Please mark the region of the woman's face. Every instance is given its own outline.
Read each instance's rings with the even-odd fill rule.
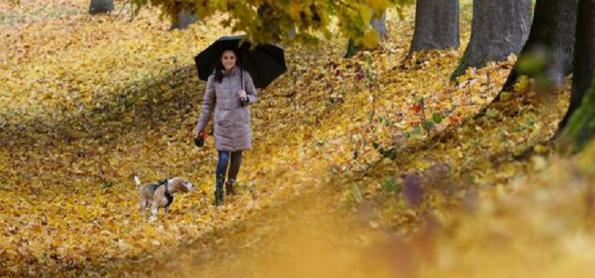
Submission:
[[[236,57],[234,52],[230,50],[225,50],[227,51],[224,51],[221,57],[221,62],[225,70],[229,70],[233,69],[236,64]]]

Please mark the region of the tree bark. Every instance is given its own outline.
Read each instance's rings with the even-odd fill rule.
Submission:
[[[518,62],[509,76],[503,88],[503,91],[510,91],[520,75],[524,74],[528,74],[533,77],[536,75],[543,75],[555,84],[560,86],[564,77],[573,72],[574,45],[575,41],[577,8],[578,0],[537,0],[535,9],[534,18],[529,37],[520,55],[521,59],[526,55],[534,57],[542,57],[545,61],[545,67],[538,72],[521,72]]]
[[[371,19],[371,24],[374,29],[379,33],[379,37],[381,41],[387,38],[388,35],[388,31],[386,25],[386,12],[379,17]]]
[[[179,30],[184,29],[185,29],[192,24],[197,21],[197,16],[193,13],[189,12],[185,10],[181,10],[183,11],[178,12],[175,19],[172,23],[170,30],[179,29]]]
[[[457,48],[460,46],[459,23],[459,0],[418,0],[416,4],[415,29],[411,48],[411,52],[423,50],[438,49]]]
[[[372,26],[378,33],[381,41],[387,38],[388,34],[388,31],[386,25],[386,12],[379,17],[376,17],[371,19],[370,23]],[[351,39],[349,39],[346,53],[344,57],[349,58],[356,54],[358,52],[362,50],[362,46],[356,45],[354,41]]]
[[[451,79],[454,80],[459,76],[463,74],[468,67],[481,67],[490,61],[500,61],[505,59],[512,53],[518,54],[523,46],[528,36],[531,23],[531,17],[532,5],[531,0],[474,0],[473,7],[473,14],[471,38],[463,57],[458,67],[452,74]]]
[[[595,131],[595,85],[593,85],[595,70],[595,0],[579,0],[578,9],[574,62],[573,86],[571,96],[570,104],[566,114],[560,124],[560,130],[568,127],[565,132],[575,145],[582,146],[588,139],[593,138]]]
[[[93,15],[111,12],[112,11],[114,10],[114,1],[112,0],[91,0],[89,11],[90,14]]]
[[[584,97],[580,106],[574,110],[563,133],[563,142],[569,144],[571,152],[576,152],[582,150],[587,143],[595,137],[595,82],[593,82],[590,88],[584,92]]]

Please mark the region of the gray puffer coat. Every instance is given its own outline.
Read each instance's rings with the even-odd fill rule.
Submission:
[[[233,151],[250,149],[252,146],[252,141],[251,118],[249,109],[249,105],[257,101],[257,91],[250,75],[246,70],[241,70],[236,67],[229,75],[224,75],[221,83],[217,82],[213,74],[208,78],[200,115],[196,127],[197,131],[204,130],[208,122],[214,107],[214,133],[216,145],[216,149],[222,151]],[[242,103],[238,92],[243,88],[246,92],[247,98],[247,103]],[[240,71],[243,75],[241,79]],[[242,87],[241,80],[244,82]]]

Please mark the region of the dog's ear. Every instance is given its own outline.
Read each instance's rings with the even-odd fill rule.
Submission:
[[[141,186],[141,183],[139,178],[137,178],[139,177],[135,175],[134,178],[135,183],[137,186]]]
[[[183,183],[184,187],[188,190],[186,191],[194,191],[194,187],[192,183],[188,181],[184,181]]]

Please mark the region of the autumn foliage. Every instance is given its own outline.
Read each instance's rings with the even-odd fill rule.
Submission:
[[[512,55],[505,61],[469,70],[455,82],[448,80],[464,49],[421,52],[410,55],[408,51],[414,23],[412,8],[388,12],[389,37],[377,50],[362,52],[350,59],[341,59],[352,22],[340,27],[348,33],[339,34],[323,28],[317,45],[296,44],[286,47],[287,72],[259,94],[260,100],[252,109],[255,148],[247,153],[239,177],[239,193],[218,210],[212,204],[216,156],[212,137],[207,138],[205,148],[197,149],[191,140],[204,89],[193,66],[193,56],[220,36],[232,33],[227,15],[213,13],[211,5],[201,12],[214,16],[183,31],[167,32],[169,25],[154,8],[142,8],[131,22],[129,9],[103,16],[86,15],[87,1],[53,0],[47,3],[0,4],[0,70],[0,276],[162,275],[213,276],[252,274],[272,277],[290,273],[342,275],[346,277],[443,276],[493,276],[539,274],[576,274],[577,269],[589,270],[595,248],[593,225],[594,148],[592,144],[578,157],[566,158],[555,155],[550,141],[568,104],[569,83],[549,94],[540,94],[529,79],[522,79],[499,103],[491,104],[517,59]],[[198,192],[177,196],[170,212],[152,223],[138,214],[133,175],[150,182],[174,175],[186,177],[198,187]],[[316,26],[314,10],[295,1],[273,1],[272,15],[288,19],[283,32],[297,26],[288,23],[306,13],[297,29]],[[320,1],[330,6],[314,8],[320,21],[329,20],[332,1]],[[469,40],[469,7],[462,28],[462,41]],[[354,1],[356,6],[374,2],[379,10],[391,1]],[[303,269],[296,268],[295,258],[304,259]],[[229,12],[254,13],[236,6]],[[237,28],[266,21],[240,22]],[[206,1],[212,5],[229,5],[227,1]],[[320,265],[320,253],[330,260]],[[472,117],[485,107],[485,116]],[[173,1],[152,1],[164,6]]]

